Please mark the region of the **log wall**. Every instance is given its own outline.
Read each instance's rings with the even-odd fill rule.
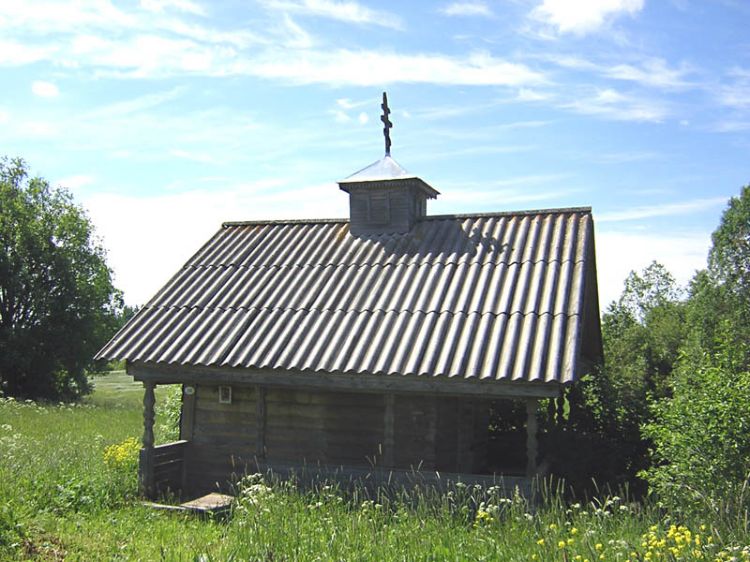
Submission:
[[[432,396],[391,395],[391,407],[387,409],[388,395],[371,393],[326,392],[254,386],[232,386],[232,404],[219,403],[218,386],[196,385],[194,395],[183,403],[183,418],[182,431],[181,437],[192,437],[186,452],[187,480],[190,488],[204,490],[222,487],[227,480],[255,470],[258,465],[311,465],[400,468],[460,472],[475,472],[482,468],[482,435],[486,433],[486,413],[483,418],[476,401]]]

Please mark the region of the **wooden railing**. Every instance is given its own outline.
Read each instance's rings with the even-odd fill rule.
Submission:
[[[183,486],[185,462],[185,451],[188,441],[181,440],[149,448],[142,448],[140,454],[139,476],[141,491],[146,497],[153,499],[168,493],[179,493]]]

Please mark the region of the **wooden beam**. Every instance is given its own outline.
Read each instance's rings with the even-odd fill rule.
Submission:
[[[257,432],[256,441],[256,457],[259,459],[265,459],[266,455],[266,422],[267,418],[266,413],[266,387],[259,385],[255,386],[256,394],[256,428]]]
[[[537,462],[538,450],[537,433],[538,429],[537,418],[538,399],[531,398],[526,400],[526,413],[527,417],[526,428],[527,435],[526,446],[527,457],[526,476],[532,479],[537,473]]]
[[[155,389],[156,384],[152,381],[144,381],[144,397],[143,401],[144,411],[144,431],[142,439],[143,446],[140,452],[139,463],[139,485],[141,493],[147,497],[153,499],[154,493],[154,438],[153,427],[154,423]]]
[[[388,468],[393,467],[395,463],[395,394],[389,393],[384,395],[384,422],[383,451],[383,465]]]
[[[458,379],[444,377],[330,373],[260,369],[244,369],[224,367],[179,366],[139,363],[127,363],[127,372],[137,380],[155,382],[161,384],[190,383],[231,384],[244,384],[316,390],[386,393],[457,396],[522,398],[527,397],[541,398],[559,396],[562,386],[557,383],[525,382],[509,382],[492,380]]]
[[[182,390],[182,405],[180,423],[180,439],[188,441],[193,439],[195,412],[195,407],[197,387],[196,385],[183,385]],[[192,392],[187,394],[186,388],[192,388]]]

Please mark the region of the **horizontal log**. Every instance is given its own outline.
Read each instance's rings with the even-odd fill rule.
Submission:
[[[255,416],[255,412],[239,412],[212,410],[196,410],[195,415],[195,422],[220,423],[220,422],[235,423],[249,424],[254,426],[256,422]]]
[[[183,457],[176,459],[168,459],[160,460],[154,463],[154,470],[180,470],[183,464]]]
[[[219,412],[224,412],[239,415],[251,415],[255,410],[255,402],[243,402],[240,404],[220,404],[217,402],[210,402],[206,400],[197,400],[195,406],[195,412],[202,412],[210,413]]]
[[[153,449],[154,453],[156,454],[173,449],[180,449],[186,447],[188,443],[186,440],[179,440],[155,446]]]
[[[310,405],[334,406],[343,405],[349,405],[352,407],[360,408],[364,407],[379,408],[383,407],[382,399],[376,395],[350,392],[318,392],[306,390],[295,390],[270,388],[267,393],[266,398],[267,402],[275,404]]]
[[[138,381],[148,381],[160,384],[173,384],[177,383],[198,384],[210,381],[214,384],[244,385],[265,385],[271,388],[289,388],[332,391],[336,390],[360,392],[435,395],[470,396],[487,398],[496,397],[521,398],[528,397],[558,397],[563,386],[557,383],[513,382],[442,377],[362,374],[327,373],[305,371],[286,371],[266,369],[244,369],[240,368],[162,365],[138,362],[127,362],[126,371]]]

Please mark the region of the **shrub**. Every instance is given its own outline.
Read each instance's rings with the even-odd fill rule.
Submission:
[[[750,471],[750,373],[740,367],[744,351],[735,348],[723,350],[713,356],[705,356],[698,366],[682,365],[673,381],[673,396],[654,405],[654,421],[644,427],[644,434],[653,440],[655,466],[641,473],[665,505],[679,512],[695,514],[705,513],[706,509],[729,525],[746,527],[750,496],[748,477]]]

